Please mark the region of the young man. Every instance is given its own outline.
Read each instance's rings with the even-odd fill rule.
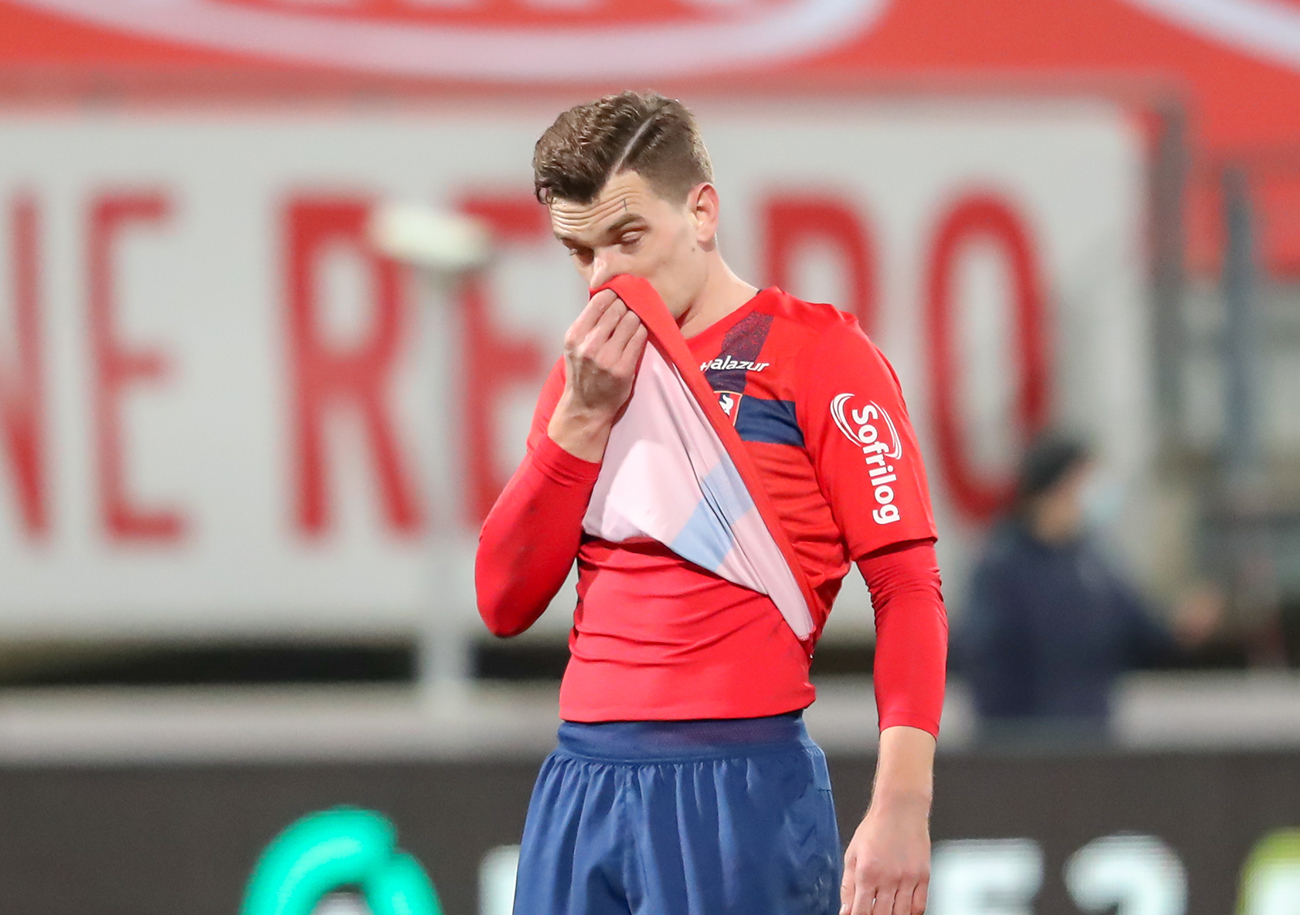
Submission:
[[[623,273],[647,279],[663,300],[750,454],[815,597],[813,640],[802,643],[767,596],[733,584],[645,538],[611,542],[584,533],[584,518],[611,432],[631,394],[648,333],[634,313],[609,290],[594,294],[565,336],[564,353],[541,393],[525,458],[484,524],[475,570],[480,613],[496,635],[515,635],[534,623],[578,561],[578,602],[570,638],[571,659],[561,688],[560,743],[539,774],[524,833],[515,901],[516,915],[793,915],[920,915],[926,903],[933,752],[942,702],[947,634],[923,467],[893,371],[851,318],[828,306],[803,303],[774,288],[760,291],[732,273],[717,250],[719,203],[710,163],[691,114],[679,103],[654,94],[622,93],[565,111],[538,141],[534,157],[536,193],[589,289]],[[882,735],[872,802],[842,860],[824,759],[799,720],[814,697],[808,678],[810,652],[851,560],[857,563],[870,588],[877,621],[876,688]]]

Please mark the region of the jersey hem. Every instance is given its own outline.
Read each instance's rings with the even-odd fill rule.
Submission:
[[[804,711],[813,703],[815,696],[804,702],[800,700],[793,703],[775,706],[772,710],[762,709],[711,708],[702,706],[671,709],[655,708],[653,714],[647,714],[644,707],[633,709],[625,707],[613,706],[583,711],[561,709],[560,720],[580,724],[645,721],[650,722],[738,720],[770,717]]]
[[[937,739],[940,728],[939,722],[927,716],[920,716],[909,713],[896,713],[883,717],[880,721],[879,730],[882,732],[888,728],[901,726],[910,727],[925,731]]]

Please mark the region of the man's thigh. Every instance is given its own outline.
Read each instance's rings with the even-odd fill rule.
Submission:
[[[517,915],[630,915],[624,873],[630,861],[629,839],[620,824],[619,797],[619,770],[557,753],[553,753],[542,767],[530,802],[520,851],[513,912]]]
[[[837,915],[841,850],[824,755],[815,747],[796,746],[786,751],[641,767],[629,787],[627,805],[639,867],[629,882],[629,907],[636,915]]]

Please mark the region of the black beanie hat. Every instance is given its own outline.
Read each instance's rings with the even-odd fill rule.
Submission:
[[[1046,492],[1056,485],[1069,471],[1089,460],[1092,454],[1085,441],[1078,437],[1056,432],[1050,432],[1041,435],[1031,444],[1021,459],[1016,490],[1017,499],[1022,503]]]

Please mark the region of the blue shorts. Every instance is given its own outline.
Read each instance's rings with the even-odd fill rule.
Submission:
[[[825,759],[797,713],[767,718],[718,721],[562,723],[557,748],[544,763],[531,799],[521,848],[514,907],[515,915],[832,915],[838,914],[841,849]]]

